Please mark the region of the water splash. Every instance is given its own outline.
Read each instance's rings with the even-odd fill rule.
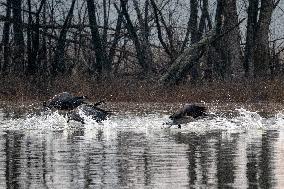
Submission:
[[[168,113],[157,113],[139,114],[130,112],[126,114],[117,114],[102,122],[98,123],[89,116],[85,115],[83,111],[79,111],[80,116],[84,118],[86,124],[78,123],[74,121],[67,122],[67,117],[56,111],[54,112],[47,112],[36,115],[30,114],[24,117],[16,119],[4,119],[3,112],[0,111],[0,118],[1,130],[33,130],[41,132],[56,131],[62,131],[69,132],[78,129],[84,129],[87,136],[91,138],[92,136],[97,135],[98,131],[103,130],[105,134],[105,138],[112,138],[118,130],[126,130],[138,133],[149,133],[166,129],[170,126],[164,125],[164,123],[170,121]],[[175,126],[169,128],[174,131],[185,132],[205,132],[215,130],[221,130],[229,132],[245,132],[248,130],[257,130],[278,129],[284,126],[284,114],[281,112],[267,118],[263,117],[257,112],[249,111],[243,108],[233,110],[234,115],[230,113],[216,112],[215,110],[210,112],[208,117],[202,119],[198,119],[182,125],[182,129],[179,129]]]

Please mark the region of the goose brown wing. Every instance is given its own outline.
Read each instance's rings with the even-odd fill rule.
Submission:
[[[47,106],[50,107],[54,107],[56,108],[61,106],[65,103],[71,100],[73,97],[70,93],[66,92],[62,92],[64,93],[60,93],[56,95],[51,99],[47,102]]]
[[[185,106],[178,111],[172,115],[171,114],[170,119],[180,119],[186,116],[189,116],[195,118],[202,116],[204,116],[206,113],[206,109],[205,107],[192,104],[186,104]]]

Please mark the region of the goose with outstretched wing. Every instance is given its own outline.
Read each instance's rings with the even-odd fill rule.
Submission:
[[[201,106],[193,104],[187,104],[175,113],[173,114],[169,117],[172,121],[171,125],[178,125],[179,129],[181,126],[181,124],[190,122],[191,121],[197,118],[202,117],[207,115],[206,112],[206,107]]]

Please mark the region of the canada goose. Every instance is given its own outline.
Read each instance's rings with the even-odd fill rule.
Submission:
[[[85,116],[89,116],[96,121],[99,122],[106,120],[111,114],[111,112],[109,111],[107,111],[97,107],[98,106],[88,104],[84,104],[73,110],[68,113],[68,122],[71,120],[77,121],[83,123],[85,123],[84,118],[83,119],[80,115],[80,111],[82,111]]]
[[[105,102],[104,101],[100,101],[94,104],[87,103],[86,101],[87,97],[85,96],[74,96],[67,92],[63,92],[56,95],[52,98],[46,102],[43,103],[43,106],[52,109],[63,110],[59,112],[61,113],[60,114],[67,115],[68,118],[67,123],[71,120],[77,121],[83,123],[84,125],[85,121],[84,118],[80,116],[80,111],[82,111],[84,115],[89,116],[98,122],[100,122],[107,119],[108,116],[110,116],[110,111],[107,111],[102,109],[96,106],[98,106]]]
[[[56,95],[51,99],[46,102],[43,103],[43,105],[44,107],[53,108],[60,110],[71,110],[76,108],[81,105],[86,103],[85,100],[88,99],[86,96],[74,96],[67,92],[63,92]]]
[[[181,124],[183,123],[187,123],[188,122],[192,119],[193,119],[207,115],[206,114],[206,109],[205,107],[193,104],[186,104],[185,106],[175,113],[169,117],[172,121],[173,119],[172,125],[178,125],[178,128],[181,128]]]

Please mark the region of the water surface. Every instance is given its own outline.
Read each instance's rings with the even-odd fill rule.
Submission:
[[[168,116],[178,108],[181,104],[161,104],[153,103],[145,104],[123,103],[107,104],[106,108],[114,110],[115,114],[110,119],[99,124],[89,119],[85,125],[73,122],[67,123],[65,118],[56,112],[50,115],[32,114],[15,111],[0,109],[0,188],[190,188],[284,188],[284,115],[279,105],[271,104],[244,105],[228,104],[215,105],[207,104],[210,113],[209,117],[184,124],[180,130],[175,125],[170,128],[162,123],[169,121]]]

